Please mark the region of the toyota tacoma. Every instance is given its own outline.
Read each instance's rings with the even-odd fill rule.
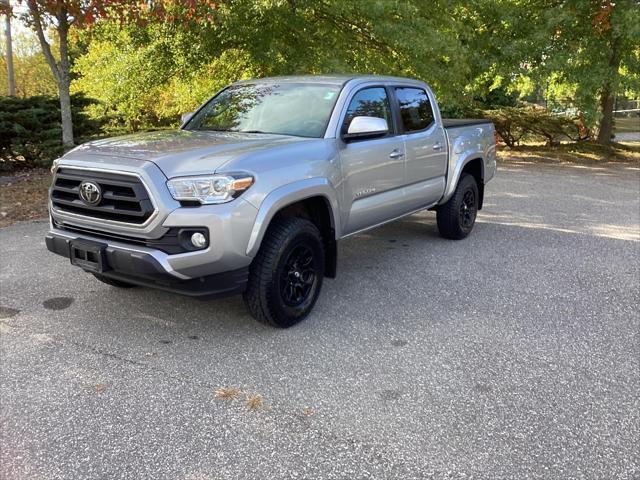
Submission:
[[[338,240],[425,209],[435,210],[440,234],[448,239],[462,239],[470,233],[483,202],[485,186],[496,172],[494,126],[485,120],[444,120],[429,86],[418,80],[381,76],[302,76],[240,81],[221,90],[194,113],[185,115],[179,130],[150,132],[94,141],[78,146],[53,163],[49,203],[51,227],[46,237],[47,248],[113,287],[147,286],[201,298],[211,298],[242,293],[249,311],[256,319],[278,327],[289,327],[302,319],[313,309],[325,277],[336,277]]]

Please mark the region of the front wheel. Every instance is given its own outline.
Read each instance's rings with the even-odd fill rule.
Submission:
[[[311,311],[319,295],[324,275],[324,250],[321,236],[316,226],[309,221],[301,218],[282,217],[274,220],[267,230],[260,249],[251,266],[247,287],[243,297],[252,316],[263,323],[282,328],[290,327],[305,318]]]
[[[459,240],[464,238],[470,233],[473,228],[477,214],[479,202],[479,196],[478,187],[475,178],[471,175],[467,174],[463,174],[459,181],[455,191],[451,198],[443,205],[438,208],[437,213],[437,223],[440,234],[444,237],[450,239]]]

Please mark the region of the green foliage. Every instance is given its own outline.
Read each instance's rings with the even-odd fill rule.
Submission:
[[[499,87],[494,89],[487,88],[483,94],[479,95],[475,98],[476,102],[483,108],[508,107],[515,107],[518,103],[518,94],[509,90],[503,86]]]
[[[556,145],[563,140],[579,141],[583,139],[581,133],[582,129],[578,119],[552,114],[541,108],[533,106],[525,106],[523,107],[504,107],[482,112],[483,116],[492,120],[501,139],[510,147],[518,145],[521,140],[543,140],[548,145]]]
[[[640,94],[640,7],[637,0],[560,0],[552,2],[545,0],[474,0],[465,8],[463,17],[472,30],[464,30],[469,42],[473,42],[475,53],[470,59],[475,78],[468,87],[473,91],[484,92],[488,83],[494,81],[490,88],[502,86],[524,98],[536,93],[553,108],[562,109],[574,108],[581,113],[589,127],[596,126],[602,115],[600,100],[602,95],[626,95],[637,98]]]
[[[134,33],[124,29],[109,33],[105,39],[96,39],[91,43],[87,53],[76,61],[76,71],[82,75],[73,85],[73,91],[81,92],[100,101],[89,109],[88,113],[94,118],[107,118],[111,128],[123,127],[133,131],[145,128],[177,124],[180,114],[193,110],[219,89],[230,82],[255,75],[246,56],[235,50],[228,50],[205,63],[201,59],[190,66],[180,65],[184,60],[183,50],[191,48],[197,40],[185,34],[181,39],[168,33],[157,32],[157,38],[146,38],[144,43],[138,44],[139,40],[132,38]],[[156,30],[155,25],[148,30]]]
[[[180,113],[191,111],[226,84],[237,79],[279,75],[337,73],[372,73],[410,76],[424,79],[432,85],[443,103],[453,109],[464,107],[472,98],[463,93],[469,72],[465,60],[467,49],[458,40],[456,20],[451,17],[449,1],[435,1],[426,8],[423,2],[416,0],[399,2],[384,0],[346,2],[342,0],[237,0],[218,3],[211,21],[199,23],[166,19],[150,21],[143,25],[104,21],[80,38],[87,52],[76,60],[74,89],[100,100],[100,104],[91,112],[93,116],[110,116],[114,126],[124,126],[132,130],[178,123]]]
[[[98,22],[88,21],[72,30],[73,91],[99,100],[86,108],[89,117],[106,122],[111,133],[178,125],[180,114],[193,110],[227,83],[240,79],[292,74],[365,73],[407,76],[422,79],[433,87],[445,116],[470,116],[474,109],[512,111],[519,123],[519,102],[544,103],[552,111],[575,111],[590,131],[602,117],[602,100],[617,95],[640,96],[640,9],[636,0],[433,0],[242,0],[180,2],[173,1],[141,2],[129,14],[125,3],[112,1]],[[528,126],[524,135],[556,141],[544,132],[562,130],[549,115],[542,120],[528,111],[525,119],[538,122]],[[517,125],[512,132],[519,138]]]
[[[13,59],[16,84],[16,96],[25,97],[40,95],[57,95],[57,89],[55,80],[43,56],[38,50],[37,40],[33,34],[18,31],[13,33]],[[8,83],[5,42],[6,38],[0,31],[0,92],[6,95]]]
[[[23,98],[0,96],[0,170],[9,170],[18,166],[28,167],[49,165],[51,161],[62,154],[63,150],[61,139],[60,108],[58,99],[54,97],[38,96]],[[79,136],[85,138],[96,135],[101,131],[101,123],[88,118],[83,110],[94,102],[80,95],[73,95],[72,100],[72,108],[74,124]]]

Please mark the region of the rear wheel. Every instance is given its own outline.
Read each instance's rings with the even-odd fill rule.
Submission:
[[[320,292],[324,275],[324,251],[321,236],[316,226],[308,220],[292,217],[276,218],[268,229],[260,249],[251,266],[247,288],[243,296],[250,313],[259,321],[281,328],[287,328],[297,323],[306,317],[312,309]]]
[[[93,273],[94,277],[103,283],[119,288],[132,288],[136,287],[136,285],[126,282],[110,278],[99,274]]]
[[[437,213],[437,223],[440,234],[446,238],[458,240],[464,238],[470,233],[473,228],[477,214],[479,202],[479,196],[478,187],[475,178],[471,175],[467,174],[463,174],[459,181],[453,196],[445,204],[438,208]]]

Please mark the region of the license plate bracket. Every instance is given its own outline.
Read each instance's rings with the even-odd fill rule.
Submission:
[[[101,273],[109,269],[106,257],[106,244],[84,240],[74,240],[70,242],[70,253],[69,257],[72,265],[78,266],[87,271],[95,273]]]

